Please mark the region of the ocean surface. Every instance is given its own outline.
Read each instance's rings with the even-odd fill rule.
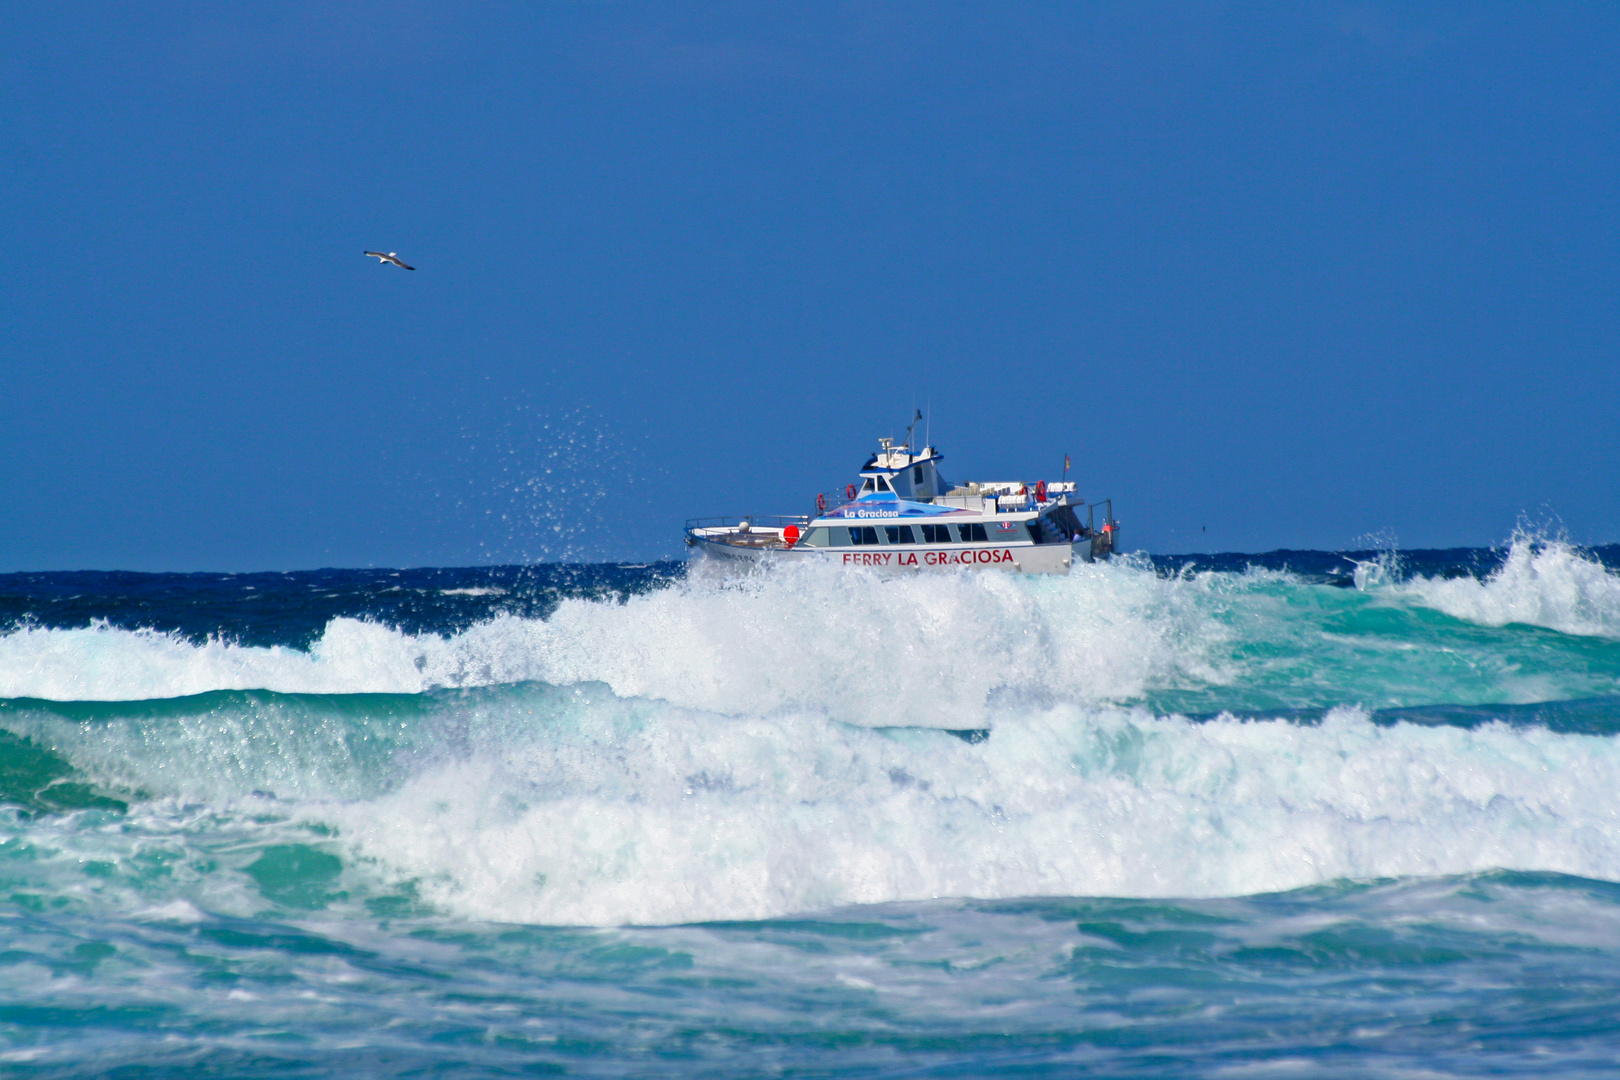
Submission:
[[[1615,1077],[1620,1068],[1620,552],[1521,537],[1503,549],[1123,558],[1053,579],[959,572],[896,578],[812,565],[739,576],[678,564],[178,575],[58,573],[0,575],[0,1077],[599,1077]]]

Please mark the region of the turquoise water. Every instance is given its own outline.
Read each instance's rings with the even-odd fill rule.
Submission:
[[[700,566],[250,575],[12,575],[0,581],[0,776],[0,1075],[1202,1076],[1611,1075],[1617,1065],[1620,922],[1620,579],[1597,553],[1524,540],[1501,552],[1117,561],[1051,580],[968,574],[893,580],[815,568],[729,579]]]

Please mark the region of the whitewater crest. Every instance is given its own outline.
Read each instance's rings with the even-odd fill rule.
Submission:
[[[1522,532],[1514,534],[1503,563],[1483,579],[1467,576],[1449,578],[1417,576],[1408,581],[1384,581],[1377,574],[1368,583],[1472,623],[1495,627],[1517,624],[1543,627],[1569,634],[1620,638],[1620,576],[1567,541],[1545,539]]]
[[[1339,589],[1277,569],[1164,573],[1129,557],[1045,580],[970,574],[884,579],[810,564],[737,578],[699,573],[623,600],[566,599],[543,619],[498,614],[454,634],[411,634],[357,618],[333,618],[310,648],[256,647],[99,625],[70,631],[26,626],[0,638],[0,719],[15,757],[0,780],[81,785],[85,810],[12,821],[36,843],[28,873],[59,876],[64,896],[128,896],[144,910],[178,902],[248,917],[271,903],[305,911],[374,901],[461,918],[597,925],[763,917],[844,905],[950,897],[1244,895],[1352,878],[1465,874],[1502,867],[1620,880],[1620,720],[1602,702],[1620,699],[1620,646],[1602,628],[1617,625],[1613,575],[1575,549],[1527,543],[1482,580],[1390,576]],[[1587,702],[1585,728],[1550,730],[1512,702]],[[1381,710],[1433,704],[1442,708],[1395,717]]]
[[[1498,567],[1483,578],[1404,576],[1395,556],[1356,567],[1356,589],[1330,589],[1281,570],[1157,572],[1145,559],[1125,557],[1049,581],[960,573],[886,580],[842,568],[802,565],[739,577],[693,572],[669,585],[623,599],[565,598],[545,619],[500,613],[452,634],[410,633],[363,618],[333,617],[310,647],[255,646],[98,624],[74,630],[25,625],[0,636],[0,700],[119,701],[173,698],[225,690],[265,690],[289,694],[409,694],[533,682],[564,686],[598,681],[619,694],[723,713],[761,715],[797,708],[868,726],[972,727],[990,722],[998,701],[1156,704],[1164,711],[1322,707],[1353,702],[1379,707],[1451,701],[1530,701],[1615,694],[1620,685],[1607,657],[1577,652],[1550,658],[1542,644],[1511,632],[1486,640],[1463,628],[1531,625],[1587,638],[1620,639],[1620,576],[1566,543],[1517,538]],[[1422,613],[1438,611],[1461,622],[1450,630]]]
[[[76,890],[87,865],[105,866],[145,908],[183,900],[211,911],[253,915],[269,900],[312,908],[380,896],[409,897],[414,908],[466,919],[603,926],[760,918],[848,905],[951,897],[1251,895],[1346,879],[1449,875],[1506,867],[1620,881],[1620,738],[1487,723],[1469,727],[1377,723],[1361,708],[1335,708],[1317,723],[1221,716],[1201,722],[1133,707],[1003,706],[989,738],[978,742],[933,729],[864,727],[793,709],[766,716],[729,715],[618,696],[601,684],[441,694],[435,708],[231,718],[243,699],[220,700],[189,714],[86,724],[38,715],[29,733],[96,778],[111,777],[152,794],[118,821],[71,815],[28,826],[43,855],[29,873],[56,873]],[[317,872],[314,883],[266,885],[265,857]]]
[[[462,759],[425,770],[375,802],[307,806],[302,813],[336,827],[349,857],[417,883],[433,904],[467,918],[599,925],[764,917],[842,905],[933,898],[1049,895],[1222,896],[1284,890],[1338,879],[1455,874],[1493,868],[1538,869],[1620,880],[1620,831],[1611,809],[1620,776],[1620,744],[1614,737],[1567,737],[1536,729],[1377,726],[1356,709],[1336,710],[1319,725],[1221,719],[1203,723],[1122,710],[1087,711],[1064,707],[1002,717],[991,740],[973,746],[942,733],[847,728],[817,718],[731,719],[673,709],[650,717],[603,694],[546,739],[521,746],[491,741]]]
[[[103,620],[85,628],[65,629],[24,626],[0,638],[0,698],[35,698],[58,701],[119,701],[177,697],[231,689],[264,689],[292,693],[418,693],[432,684],[425,672],[426,650],[436,638],[416,638],[375,623],[353,618],[335,618],[308,651],[284,646],[245,646],[216,638],[198,644],[179,635],[147,629],[127,630],[110,626]]]
[[[622,696],[642,696],[720,712],[764,713],[783,708],[818,708],[854,722],[962,727],[980,721],[989,694],[1008,686],[1065,698],[1112,701],[1138,695],[1149,685],[1179,678],[1220,681],[1224,674],[1210,660],[1210,646],[1228,635],[1207,598],[1209,582],[1162,578],[1146,567],[1092,565],[1061,581],[1034,582],[958,573],[917,580],[879,581],[864,573],[811,565],[735,579],[699,575],[624,602],[567,599],[546,620],[501,615],[450,636],[414,635],[355,618],[334,618],[308,651],[283,647],[248,647],[218,639],[198,644],[170,634],[98,626],[68,630],[25,627],[0,638],[0,697],[58,700],[133,700],[251,689],[310,694],[403,693],[536,681],[559,685],[602,681]]]

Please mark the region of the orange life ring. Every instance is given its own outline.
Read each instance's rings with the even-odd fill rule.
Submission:
[[[851,484],[846,486],[846,498],[852,501],[856,498],[857,492],[855,485]]]
[[[818,493],[816,500],[816,504],[818,513],[824,513],[826,508],[826,501],[824,493]]]

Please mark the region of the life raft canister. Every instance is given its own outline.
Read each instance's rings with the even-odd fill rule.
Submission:
[[[790,524],[783,529],[783,538],[789,548],[797,544],[801,534],[800,531],[796,525]]]
[[[1037,482],[1036,489],[1036,501],[1043,502],[1047,501],[1047,486],[1046,481],[1042,480]]]
[[[818,493],[816,497],[816,504],[818,513],[824,513],[826,508],[826,499],[824,493]]]
[[[851,484],[846,486],[846,498],[852,501],[856,498],[857,492],[855,485]]]

